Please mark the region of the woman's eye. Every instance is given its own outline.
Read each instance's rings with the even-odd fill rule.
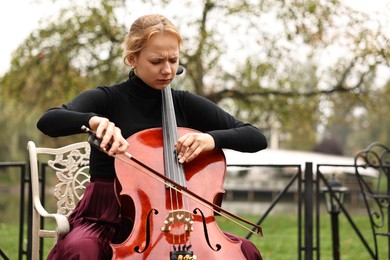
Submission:
[[[151,60],[150,63],[154,65],[157,65],[162,63],[166,61],[163,60]],[[169,59],[168,62],[172,64],[174,64],[178,62],[178,59],[176,58],[172,59]]]

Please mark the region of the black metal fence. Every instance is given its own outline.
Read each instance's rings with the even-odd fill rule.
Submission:
[[[353,221],[349,213],[336,196],[322,172],[322,167],[354,167],[354,165],[344,165],[318,164],[315,168],[312,162],[307,162],[303,170],[301,164],[291,165],[239,165],[241,167],[265,167],[279,169],[287,168],[294,169],[294,172],[284,188],[276,194],[264,213],[257,222],[258,226],[267,218],[274,208],[289,191],[295,183],[297,188],[294,192],[296,195],[298,227],[297,242],[298,240],[298,259],[303,259],[307,260],[314,259],[320,259],[320,213],[321,185],[329,188],[331,196],[334,197],[339,206],[367,250],[371,256],[375,256],[367,242],[362,235],[357,226]],[[27,167],[25,162],[10,163],[4,162],[0,162],[0,168],[15,168],[19,169],[20,175],[20,200],[19,221],[20,225],[19,236],[19,251],[18,253],[19,259],[30,259],[31,253],[31,232],[32,228],[31,213],[31,193],[30,178],[26,171]],[[4,252],[0,249],[0,256],[4,259],[8,259]],[[249,232],[246,237],[250,238],[252,234]],[[228,165],[228,167],[234,167],[238,165]],[[22,242],[27,238],[27,244]]]
[[[27,225],[28,229],[27,234],[27,240],[31,242],[31,227],[32,221],[30,216],[31,208],[31,191],[29,175],[27,175],[27,162],[0,162],[0,169],[5,169],[16,168],[20,175],[20,189],[19,218],[19,229],[18,252],[19,259],[23,259],[23,256],[26,256],[26,259],[30,259],[31,253],[31,248],[30,243],[26,249],[23,242],[26,236],[24,227]],[[4,259],[9,259],[2,249],[0,247],[0,256]]]

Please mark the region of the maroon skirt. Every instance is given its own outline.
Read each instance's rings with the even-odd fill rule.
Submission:
[[[125,219],[121,219],[120,214],[121,212],[114,189],[114,182],[110,180],[94,179],[87,186],[83,197],[69,217],[69,221],[71,230],[65,237],[60,238],[49,254],[47,259],[77,259],[81,260],[100,259],[111,259],[112,251],[110,243],[119,243],[128,237],[132,227],[132,223]],[[241,249],[246,259],[256,260],[262,259],[260,253],[250,240],[227,233],[225,233],[230,239],[242,242]]]

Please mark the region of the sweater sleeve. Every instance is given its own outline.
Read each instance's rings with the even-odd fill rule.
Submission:
[[[200,96],[189,93],[185,93],[185,101],[183,106],[189,123],[193,128],[208,133],[213,137],[217,148],[224,148],[231,149],[243,152],[256,152],[265,149],[267,146],[267,141],[265,137],[259,129],[251,124],[240,121],[212,102]]]
[[[37,124],[37,128],[46,135],[53,137],[65,136],[75,134],[82,133],[81,126],[84,125],[89,126],[89,121],[91,117],[100,114],[100,112],[104,110],[106,100],[104,91],[98,89],[94,89],[83,92],[69,103],[60,107],[52,108],[46,111],[38,121]]]
[[[260,131],[260,130],[252,125],[248,124],[243,124],[243,125],[230,129],[224,129],[209,131],[208,133],[214,138],[216,147],[220,148],[224,148],[231,149],[242,152],[256,152],[267,148],[267,141],[264,135]]]
[[[81,133],[82,132],[81,127],[82,125],[89,126],[89,122],[90,118],[97,114],[91,113],[85,113],[74,111],[69,110],[64,107],[59,108],[53,108],[48,110],[44,114],[39,120],[37,124],[37,128],[42,132],[47,135],[51,137],[55,137],[64,136]]]

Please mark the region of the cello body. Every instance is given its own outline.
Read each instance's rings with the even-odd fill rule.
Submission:
[[[115,159],[115,165],[117,177],[116,188],[123,215],[133,220],[133,228],[127,239],[120,244],[111,244],[113,252],[113,259],[244,259],[241,249],[241,242],[229,240],[216,224],[214,211],[157,180],[149,170],[141,167],[135,162],[125,162]],[[226,162],[222,150],[214,150],[202,153],[191,162],[183,164],[187,189],[192,191],[211,202],[216,204],[220,203],[224,191],[223,186],[226,168]],[[154,170],[164,173],[163,138],[162,128],[152,128],[137,133],[128,138],[129,146],[128,152],[142,159],[144,163]],[[197,257],[180,258],[175,255],[175,251],[192,253]],[[179,136],[195,130],[185,128],[178,128]]]

